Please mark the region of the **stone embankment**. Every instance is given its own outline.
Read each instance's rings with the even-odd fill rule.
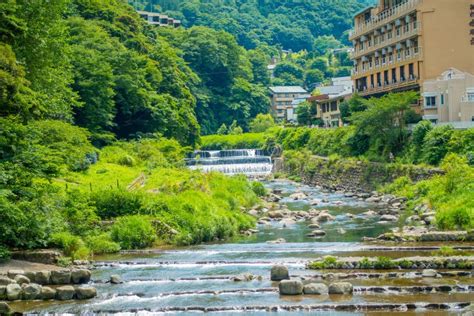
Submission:
[[[313,185],[318,185],[327,189],[351,192],[370,192],[376,189],[379,185],[389,183],[402,176],[406,176],[415,182],[430,178],[435,175],[444,174],[442,170],[434,168],[429,168],[412,165],[408,165],[388,164],[364,161],[358,161],[350,159],[341,159],[333,160],[327,157],[315,156],[311,156],[305,163],[301,165],[301,169],[295,170],[293,166],[289,165],[284,158],[276,158],[274,164],[274,173],[280,172],[292,175],[298,175],[305,183]]]
[[[76,299],[81,300],[93,298],[97,295],[96,289],[85,284],[90,283],[91,275],[91,271],[86,269],[55,269],[53,270],[32,271],[14,270],[10,270],[0,275],[0,300],[16,301],[19,300],[69,300]]]

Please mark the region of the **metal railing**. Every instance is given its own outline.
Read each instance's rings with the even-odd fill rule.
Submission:
[[[410,30],[406,31],[402,28],[400,35],[396,35],[395,31],[393,31],[393,36],[389,40],[388,38],[374,45],[368,47],[364,49],[358,50],[353,52],[351,58],[354,59],[360,58],[360,57],[374,52],[383,48],[397,44],[397,43],[408,39],[412,36],[419,34],[421,30],[421,22],[417,21],[418,22],[413,22],[409,24],[409,29]]]
[[[352,75],[358,75],[371,72],[374,70],[388,68],[395,64],[398,64],[404,61],[420,58],[422,54],[422,47],[413,47],[411,48],[400,51],[400,57],[398,57],[398,51],[394,52],[391,58],[387,56],[385,58],[381,58],[380,57],[381,61],[378,65],[374,62],[366,66],[359,65],[358,67],[354,67],[352,71]],[[383,60],[385,59],[385,63]]]
[[[392,83],[387,84],[383,84],[372,87],[365,87],[365,89],[355,89],[355,90],[358,94],[363,95],[379,93],[390,91],[409,86],[414,85],[418,83],[418,77],[414,76],[413,77],[400,81]]]
[[[385,10],[378,14],[371,17],[369,21],[355,25],[354,29],[349,34],[350,39],[360,35],[372,29],[380,26],[383,24],[396,19],[416,8],[420,4],[422,3],[422,0],[407,0],[409,1],[400,4],[389,9]]]

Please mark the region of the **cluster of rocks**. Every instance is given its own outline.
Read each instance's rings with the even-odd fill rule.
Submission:
[[[312,281],[317,280],[332,280],[355,279],[411,279],[423,277],[428,277],[434,273],[427,269],[420,272],[416,271],[416,272],[411,271],[407,272],[362,272],[340,273],[335,273],[327,272],[318,274],[314,274],[310,276],[302,276],[301,278],[304,280],[308,280]],[[436,272],[435,277],[459,277],[474,276],[474,272],[468,271],[441,271],[431,270]]]
[[[89,282],[91,278],[91,272],[86,269],[75,269],[71,270],[66,269],[62,270],[43,271],[29,272],[25,272],[21,270],[9,270],[6,275],[0,275],[0,299],[12,301],[19,300],[52,300],[89,299],[95,297],[97,293],[95,288],[87,286],[76,286],[81,284],[85,284]]]
[[[405,226],[400,230],[395,230],[382,234],[376,238],[371,239],[366,237],[364,241],[378,240],[385,241],[408,242],[436,242],[459,241],[474,241],[474,231],[438,231],[428,227],[422,226]]]
[[[343,294],[353,294],[353,287],[351,283],[345,282],[334,282],[328,285],[321,283],[308,282],[301,279],[290,279],[288,268],[285,266],[277,265],[272,267],[271,272],[271,281],[279,281],[279,293],[282,295],[300,295],[304,294],[309,295]]]

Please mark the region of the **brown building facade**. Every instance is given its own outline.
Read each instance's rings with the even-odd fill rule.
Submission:
[[[375,96],[390,92],[396,92],[408,90],[422,90],[424,81],[436,78],[447,69],[454,68],[470,73],[474,73],[474,0],[380,0],[378,6],[368,8],[358,13],[355,17],[355,25],[350,37],[355,49],[352,58],[354,62],[353,79],[356,92],[363,96]]]

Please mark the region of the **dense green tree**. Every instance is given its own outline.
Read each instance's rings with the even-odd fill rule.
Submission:
[[[258,114],[250,123],[250,131],[254,133],[259,133],[264,132],[273,127],[276,126],[274,119],[271,114]]]
[[[351,123],[356,126],[356,132],[359,138],[370,137],[370,149],[375,157],[389,157],[390,154],[394,155],[401,151],[408,135],[405,118],[406,112],[411,111],[411,105],[418,100],[418,95],[414,92],[405,92],[407,93],[389,94],[381,98],[373,98],[362,101],[368,108],[364,111],[353,113],[350,118]]]

